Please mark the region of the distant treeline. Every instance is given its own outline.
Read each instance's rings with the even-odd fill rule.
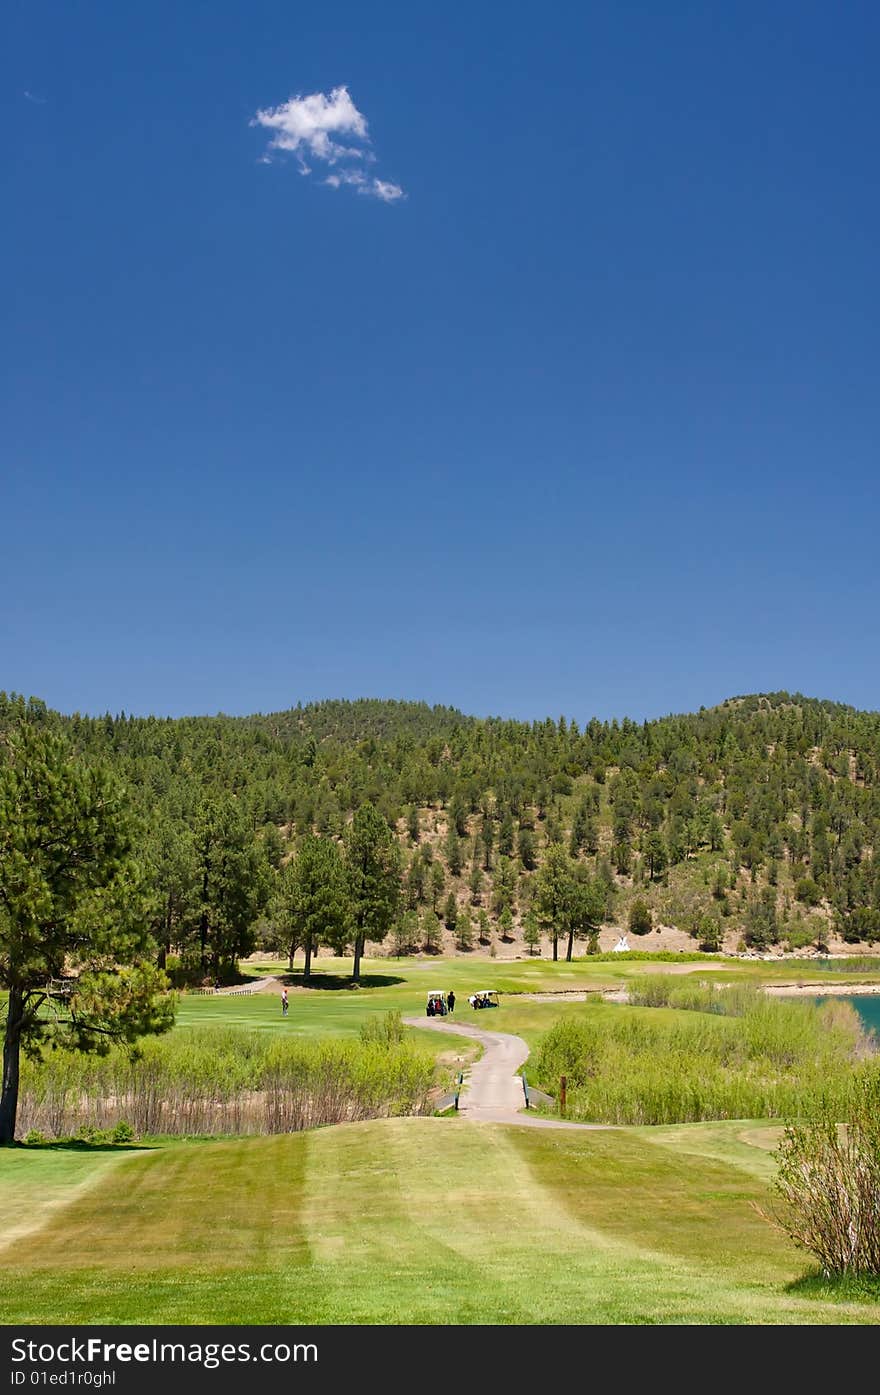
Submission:
[[[461,948],[518,930],[532,944],[553,926],[553,896],[538,881],[551,848],[563,850],[575,883],[588,885],[590,905],[573,931],[588,939],[597,919],[609,919],[638,895],[629,929],[646,934],[656,913],[683,925],[708,947],[718,947],[723,932],[735,925],[747,945],[820,942],[832,929],[854,942],[880,940],[880,746],[880,714],[783,693],[731,699],[720,707],[648,722],[474,719],[451,708],[393,701],[324,702],[266,716],[165,719],[108,714],[97,718],[56,714],[39,702],[0,694],[0,730],[24,719],[62,731],[82,758],[112,765],[142,817],[143,862],[154,894],[155,932],[164,952],[220,973],[259,942],[287,950],[303,942],[291,896],[279,895],[281,873],[310,837],[341,850],[357,811],[369,806],[393,830],[399,891],[389,919],[347,910],[348,928],[334,942],[365,943],[391,932],[394,948],[435,947],[444,924]],[[320,935],[321,913],[312,906],[313,945],[334,940]]]

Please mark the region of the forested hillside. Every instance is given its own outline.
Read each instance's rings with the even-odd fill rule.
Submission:
[[[825,946],[834,935],[852,943],[880,940],[880,867],[873,855],[880,839],[880,715],[785,693],[731,699],[719,707],[647,723],[472,719],[450,708],[386,701],[324,702],[266,716],[170,718],[62,716],[38,702],[0,694],[0,728],[27,719],[59,729],[82,757],[111,765],[139,810],[157,939],[185,966],[219,974],[256,945],[289,950],[309,939],[342,947],[354,942],[342,873],[335,904],[315,912],[314,886],[336,886],[336,861],[356,811],[369,804],[390,824],[396,845],[387,871],[401,886],[379,917],[362,919],[363,939],[382,938],[387,951],[468,949],[505,943],[536,949],[553,933],[584,949],[594,948],[602,924],[646,935],[658,926],[677,926],[704,948]],[[304,878],[310,868],[313,902],[304,910]]]

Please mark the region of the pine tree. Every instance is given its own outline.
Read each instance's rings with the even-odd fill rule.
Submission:
[[[455,827],[451,822],[446,839],[446,859],[450,874],[457,877],[461,874],[463,862],[460,838]]]
[[[510,858],[513,854],[515,841],[515,827],[512,814],[508,810],[503,817],[500,828],[498,842],[499,856]]]
[[[396,918],[401,894],[400,849],[387,823],[371,804],[364,804],[357,812],[347,834],[345,846],[345,855],[352,912],[354,961],[352,978],[355,983],[360,982],[360,965],[366,941],[382,942]]]
[[[509,906],[505,906],[499,919],[499,927],[504,941],[508,942],[512,939],[513,925],[513,916]]]
[[[487,945],[491,942],[492,936],[490,923],[487,911],[483,908],[478,912],[479,940],[482,945]]]
[[[446,901],[444,913],[444,920],[447,928],[451,931],[455,932],[458,921],[458,904],[454,892],[450,890]]]
[[[279,927],[279,937],[288,954],[291,969],[295,949],[301,947],[304,952],[303,983],[309,983],[312,957],[322,941],[337,949],[345,945],[351,926],[351,906],[346,871],[338,846],[329,839],[308,834],[298,849],[296,857],[282,868],[275,904],[275,912]]]
[[[466,951],[471,949],[473,945],[473,927],[470,913],[466,907],[462,907],[458,915],[455,931],[456,943],[456,948],[461,951]]]
[[[436,912],[438,901],[443,892],[445,885],[445,876],[442,865],[438,861],[434,861],[431,866],[430,882],[431,890],[431,905],[432,911]]]
[[[421,922],[421,937],[424,950],[429,953],[438,953],[442,946],[442,934],[440,925],[435,914],[431,911],[424,911]]]
[[[523,940],[531,956],[535,954],[540,944],[540,927],[537,916],[534,911],[529,911],[523,919]]]
[[[524,869],[530,871],[536,867],[534,834],[528,829],[520,829],[518,841],[518,849],[520,860]]]
[[[471,894],[471,903],[476,906],[480,904],[482,895],[483,883],[483,875],[479,866],[473,866],[469,880],[469,887]]]
[[[7,993],[0,1119],[0,1144],[14,1143],[17,1118],[21,1048],[37,1050],[43,1041],[85,1051],[101,1051],[112,1041],[131,1043],[141,1036],[167,1030],[173,1023],[173,1003],[164,993],[168,979],[150,962],[156,947],[149,934],[146,890],[135,857],[135,835],[130,813],[116,784],[103,772],[76,759],[61,738],[26,720],[8,738],[6,764],[0,768],[0,985]]]
[[[491,817],[485,816],[483,822],[482,828],[483,862],[483,870],[490,871],[492,867],[492,855],[494,844],[494,825]]]

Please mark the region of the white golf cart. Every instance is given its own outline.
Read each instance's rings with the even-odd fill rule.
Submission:
[[[495,1007],[499,1007],[499,1000],[497,990],[478,990],[474,994],[470,995],[468,1001],[474,1010]]]
[[[426,1016],[446,1016],[448,1012],[448,1004],[446,992],[436,991],[431,991],[427,993],[426,1010]]]

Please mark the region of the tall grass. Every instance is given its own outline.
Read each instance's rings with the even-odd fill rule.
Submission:
[[[818,958],[810,961],[811,967],[817,967],[829,973],[845,973],[849,975],[855,972],[873,972],[880,971],[880,956],[860,955],[862,956],[846,956],[840,959]]]
[[[543,1037],[537,1054],[536,1073],[540,1087],[555,1094],[560,1076],[567,1076],[568,1114],[573,1118],[621,1124],[662,1124],[733,1118],[791,1118],[813,1112],[821,1103],[830,1107],[846,1096],[859,1060],[870,1050],[856,1012],[847,1004],[835,1004],[830,1012],[811,1003],[776,1002],[756,994],[752,1001],[739,986],[730,998],[707,986],[713,1008],[708,1011],[653,1014],[600,1004],[588,1005],[583,1015],[562,1020]],[[652,1000],[655,992],[649,984],[645,995]]]
[[[643,975],[628,986],[628,1000],[632,1006],[672,1007],[682,1010],[704,1012],[728,1016],[741,1017],[767,999],[760,989],[752,984],[743,982],[727,985],[717,985],[710,981],[689,979],[679,983],[667,975]]]
[[[428,1097],[435,1065],[428,1055],[396,1040],[302,1042],[234,1029],[195,1029],[190,1032],[145,1040],[136,1056],[119,1049],[102,1058],[58,1051],[23,1065],[19,1112],[19,1131],[38,1130],[48,1136],[64,1136],[85,1128],[108,1129],[124,1119],[139,1136],[158,1134],[182,1135],[261,1134],[290,1132],[319,1125],[394,1115],[430,1112]]]

